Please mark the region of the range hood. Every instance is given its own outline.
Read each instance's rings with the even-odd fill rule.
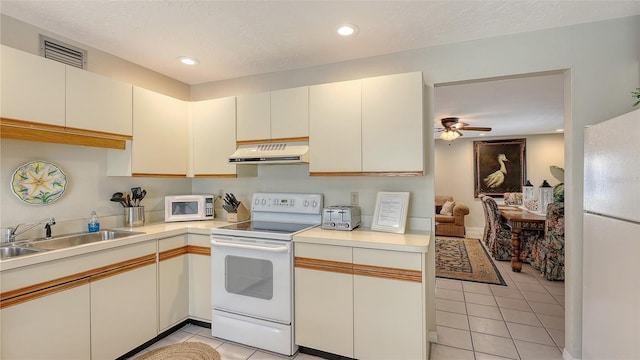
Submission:
[[[309,149],[309,145],[295,145],[284,143],[268,143],[270,144],[247,145],[240,145],[237,149],[235,153],[228,157],[228,162],[232,164],[242,165],[257,164],[294,164],[309,163],[309,158],[308,153]]]

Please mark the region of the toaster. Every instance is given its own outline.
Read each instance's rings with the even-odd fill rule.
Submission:
[[[356,206],[336,205],[338,206],[331,206],[323,208],[321,229],[341,230],[351,231],[361,225],[361,219],[360,208]]]

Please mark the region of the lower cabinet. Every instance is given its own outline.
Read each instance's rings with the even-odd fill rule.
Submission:
[[[3,308],[0,313],[1,323],[0,358],[5,360],[16,359],[91,359],[90,329],[90,286],[86,281],[83,285]]]
[[[115,359],[158,335],[157,313],[157,272],[156,263],[126,271],[91,282],[91,360]]]
[[[427,343],[424,268],[424,254],[407,252],[300,243],[295,243],[295,337],[297,345],[358,359],[427,359]]]
[[[210,235],[189,234],[189,287],[188,291],[189,301],[189,317],[200,321],[211,322],[212,318],[211,291],[211,256]]]
[[[188,247],[187,235],[182,235],[178,236],[159,239],[158,246],[158,292],[159,314],[159,331],[162,332],[188,318],[189,313],[189,260],[187,251]]]

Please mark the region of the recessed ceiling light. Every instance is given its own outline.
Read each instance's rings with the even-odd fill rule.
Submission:
[[[344,24],[339,27],[337,31],[339,35],[346,37],[355,36],[358,32],[358,28],[354,25],[348,24]]]
[[[559,128],[559,129],[554,130],[557,132],[564,132],[564,129],[563,128]]]
[[[196,59],[190,57],[182,56],[177,59],[183,64],[188,65],[195,65],[199,63],[200,62]]]

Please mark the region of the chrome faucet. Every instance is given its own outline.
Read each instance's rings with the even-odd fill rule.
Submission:
[[[20,226],[24,226],[24,224],[20,224],[14,227],[7,228],[6,237],[6,242],[15,242],[16,237],[35,227],[44,223],[46,223],[45,228],[45,239],[51,239],[51,226],[56,224],[55,218],[51,217],[52,218],[46,218],[39,221],[33,224],[29,225],[24,229],[19,232],[17,231]]]

